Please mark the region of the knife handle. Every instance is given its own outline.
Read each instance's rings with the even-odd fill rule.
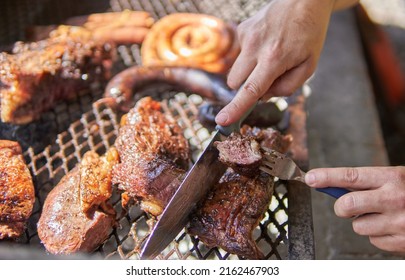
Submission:
[[[220,131],[221,134],[225,136],[229,136],[232,132],[239,132],[241,127],[242,122],[246,119],[249,114],[251,113],[258,103],[258,101],[256,101],[242,116],[239,120],[234,123],[227,126],[216,125],[216,130]]]
[[[316,188],[317,191],[320,192],[327,194],[337,199],[338,198],[345,194],[350,192],[350,191],[344,188],[332,187],[328,187],[324,188]]]

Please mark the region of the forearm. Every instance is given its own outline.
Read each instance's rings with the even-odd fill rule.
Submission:
[[[335,11],[345,9],[350,7],[353,6],[359,2],[359,0],[335,0],[335,2],[333,10]]]

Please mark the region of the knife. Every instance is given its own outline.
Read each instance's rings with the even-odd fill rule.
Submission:
[[[220,141],[224,139],[223,135],[228,136],[235,131],[239,131],[242,122],[251,112],[257,104],[257,102],[248,109],[239,121],[227,127],[217,126],[214,134],[211,140],[191,169],[167,205],[143,247],[140,256],[141,259],[153,259],[170,244],[186,225],[188,222],[190,214],[200,200],[205,197],[211,187],[218,182],[227,169],[225,165],[218,160],[219,152],[213,145],[215,141]]]

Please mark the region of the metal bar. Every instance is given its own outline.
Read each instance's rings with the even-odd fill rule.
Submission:
[[[288,249],[289,259],[314,259],[315,255],[314,232],[313,227],[312,210],[310,190],[306,185],[300,182],[293,181],[289,181],[287,186],[288,192],[288,217],[289,221],[288,230],[288,240],[289,238]],[[289,105],[288,109],[290,113],[288,132],[293,136],[293,141],[291,149],[292,157],[302,170],[308,170],[308,157],[307,142],[306,125],[305,102],[305,98],[300,90],[289,99]]]

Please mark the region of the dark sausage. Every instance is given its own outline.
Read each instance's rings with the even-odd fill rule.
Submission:
[[[105,89],[104,98],[101,102],[106,102],[124,111],[128,111],[139,97],[136,95],[138,91],[150,85],[156,84],[157,82],[166,83],[173,86],[177,89],[189,93],[197,94],[212,101],[216,101],[224,105],[230,102],[235,95],[235,91],[228,88],[222,76],[209,73],[205,71],[191,68],[175,67],[155,67],[151,68],[138,66],[133,66],[121,72],[112,78]]]

